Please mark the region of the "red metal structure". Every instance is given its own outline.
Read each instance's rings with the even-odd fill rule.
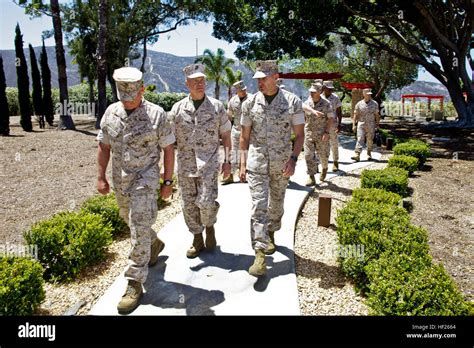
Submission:
[[[428,110],[431,111],[431,99],[440,100],[440,111],[443,112],[444,100],[444,96],[440,95],[435,95],[415,94],[405,94],[401,96],[402,104],[402,110],[404,115],[405,113],[405,99],[411,99],[412,103],[412,110],[414,110],[413,105],[415,103],[415,99],[418,98],[427,98],[428,100]]]

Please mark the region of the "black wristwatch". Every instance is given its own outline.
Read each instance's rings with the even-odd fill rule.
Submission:
[[[166,179],[168,180],[164,180],[164,185],[167,186],[171,186],[173,184],[173,180],[172,180]]]
[[[291,155],[290,158],[291,159],[296,163],[298,159],[299,158],[295,155]]]

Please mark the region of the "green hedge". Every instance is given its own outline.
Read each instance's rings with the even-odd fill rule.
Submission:
[[[101,216],[85,212],[61,212],[48,219],[35,224],[31,229],[23,235],[28,245],[37,245],[38,249],[38,259],[45,269],[45,279],[50,280],[67,280],[72,279],[83,269],[90,264],[101,261],[105,258],[106,247],[111,243],[112,239],[111,233],[113,228],[108,224],[104,225]]]
[[[82,105],[90,103],[89,98],[89,88],[87,83],[82,83],[82,84],[69,87],[68,89],[69,97],[69,102],[71,103],[73,112],[84,112],[84,108]],[[188,94],[182,93],[173,93],[167,92],[161,93],[157,93],[150,91],[146,91],[144,97],[148,100],[163,107],[167,111],[171,110],[174,103],[184,98]],[[6,90],[7,98],[9,106],[9,115],[15,116],[19,115],[18,92],[17,87],[7,87]],[[52,92],[53,106],[56,114],[59,102],[59,88],[52,88]],[[109,105],[113,102],[112,89],[108,84],[106,87],[107,105]],[[94,97],[96,101],[98,97],[97,88],[94,88]]]
[[[127,230],[128,227],[125,221],[120,217],[119,212],[119,208],[114,194],[112,193],[106,195],[97,195],[90,198],[85,201],[81,206],[81,210],[87,212],[100,215],[103,221],[104,225],[110,224],[112,228],[112,232],[114,236],[118,235]]]
[[[378,258],[381,253],[389,249],[395,249],[400,250],[413,248],[417,253],[420,248],[423,249],[422,243],[427,240],[426,233],[422,230],[412,228],[409,215],[405,209],[397,206],[371,201],[357,201],[351,200],[343,209],[339,211],[336,220],[339,243],[344,246],[350,245],[355,246],[363,246],[363,258],[358,255],[349,255],[341,256],[340,260],[343,272],[355,280],[358,290],[366,291],[367,281],[364,267],[371,261]]]
[[[394,205],[398,205],[402,199],[402,197],[395,193],[386,191],[382,189],[374,188],[358,188],[353,190],[352,196],[354,201],[371,201],[388,204]]]
[[[43,274],[43,267],[36,261],[32,259],[21,257],[0,257],[0,316],[7,315],[30,315],[34,313],[45,297]]]
[[[386,252],[379,259],[366,266],[367,274],[370,282],[367,302],[372,309],[375,315],[399,315],[406,316],[410,315],[429,316],[466,315],[470,312],[468,305],[450,277],[446,272],[442,265],[432,265],[430,256],[409,255],[401,253]]]
[[[187,96],[187,94],[183,93],[171,93],[169,92],[157,93],[149,91],[145,91],[144,98],[149,101],[156,104],[160,105],[165,111],[170,111],[173,105]]]
[[[408,194],[408,172],[404,169],[393,167],[390,167],[379,170],[363,170],[361,177],[361,188],[377,188],[396,193],[404,197]]]
[[[413,174],[414,170],[415,172],[419,166],[419,162],[418,158],[412,156],[400,155],[393,155],[388,161],[388,167],[396,167],[404,169],[408,171],[409,175]]]
[[[430,147],[425,143],[419,140],[410,140],[410,141],[396,145],[394,148],[394,155],[403,155],[415,157],[419,160],[419,167],[421,168],[424,164],[430,155]]]

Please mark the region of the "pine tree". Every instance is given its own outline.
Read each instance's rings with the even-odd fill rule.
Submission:
[[[25,132],[29,132],[33,130],[32,127],[31,116],[32,112],[30,100],[29,87],[29,81],[27,65],[25,57],[23,50],[23,43],[21,31],[18,22],[16,28],[15,44],[16,58],[17,84],[18,88],[18,95],[21,119],[20,117],[20,124]]]
[[[42,99],[42,94],[41,79],[39,69],[38,70],[36,55],[32,45],[29,43],[30,60],[32,77],[33,86],[32,95],[34,110],[35,115],[39,116],[39,120],[40,128],[44,128],[44,115]]]
[[[10,131],[9,126],[9,112],[8,103],[6,95],[6,82],[5,75],[3,67],[3,59],[1,54],[0,56],[0,134],[3,135],[8,136]]]
[[[43,90],[43,94],[42,98],[43,102],[43,110],[47,123],[51,126],[53,126],[54,114],[54,108],[52,99],[51,80],[51,72],[48,63],[48,59],[47,52],[45,47],[44,40],[43,41],[42,51],[40,55],[41,77]]]

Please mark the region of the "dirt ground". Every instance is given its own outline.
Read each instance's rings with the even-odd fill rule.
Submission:
[[[60,211],[76,209],[87,198],[95,194],[96,164],[97,143],[95,139],[97,132],[93,126],[93,119],[88,121],[86,117],[75,120],[78,131],[57,131],[53,129],[40,130],[38,126],[34,123],[34,132],[24,132],[18,124],[15,116],[11,121],[11,137],[0,137],[0,243],[23,244],[22,233],[30,227],[34,222],[47,218]]]

